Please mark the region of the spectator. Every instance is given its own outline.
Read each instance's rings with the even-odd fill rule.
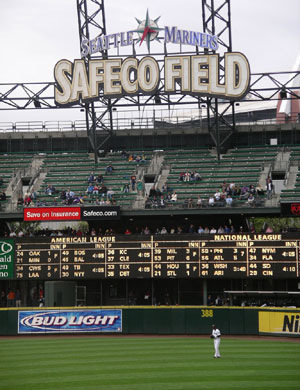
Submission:
[[[16,296],[14,291],[12,290],[10,290],[7,296],[7,306],[10,307],[14,307],[15,305],[15,296]]]
[[[185,172],[183,179],[184,182],[189,182],[190,180],[190,176],[191,176],[189,172]]]
[[[29,194],[27,192],[24,198],[24,204],[27,206],[29,206],[31,202],[31,198]]]
[[[231,207],[233,202],[233,200],[230,194],[228,195],[227,196],[226,201],[226,205],[227,207]]]
[[[224,229],[221,225],[218,229],[217,233],[220,234],[224,234]]]
[[[171,196],[171,202],[174,202],[172,203],[177,202],[177,194],[174,190]]]
[[[197,201],[197,208],[202,208],[203,203],[202,202],[201,196],[199,194]]]
[[[95,180],[94,174],[95,173],[91,172],[88,178],[88,183],[90,184],[94,182]]]
[[[140,180],[138,180],[137,185],[137,189],[138,195],[141,195],[139,196],[143,195],[143,182]]]
[[[197,230],[198,234],[203,234],[204,232],[204,230],[201,225],[198,227],[198,232]]]
[[[93,189],[92,193],[95,194],[99,194],[99,187],[96,183],[93,188]]]
[[[214,227],[213,226],[209,232],[211,234],[216,234],[217,232],[216,228]]]
[[[99,194],[100,193],[102,197],[106,197],[104,196],[106,195],[108,190],[106,186],[103,184],[102,184],[99,190]]]
[[[45,191],[46,194],[51,196],[51,195],[55,194],[56,190],[55,187],[50,184],[49,183]]]
[[[71,204],[73,203],[73,200],[75,196],[75,194],[69,187],[66,193],[66,203],[70,205]]]
[[[264,191],[262,187],[261,188],[260,184],[258,184],[255,190],[256,190],[257,195],[260,196],[264,196]]]
[[[131,185],[132,191],[135,191],[136,179],[136,175],[133,174],[130,179],[131,181]]]
[[[150,234],[150,231],[148,227],[146,226],[144,230],[143,229],[143,234],[148,235]]]
[[[254,206],[255,199],[253,195],[254,194],[250,194],[248,198],[247,203],[249,206]]]
[[[91,183],[90,183],[86,191],[87,194],[92,194],[94,190],[94,185]]]
[[[208,204],[211,208],[212,207],[215,205],[215,200],[213,196],[210,196],[209,201],[208,199]]]
[[[110,199],[111,200],[114,194],[115,194],[113,190],[111,189],[110,188],[107,192],[107,196],[109,200]]]
[[[256,194],[256,190],[254,186],[252,185],[250,185],[249,189],[249,193],[253,195],[254,197]]]
[[[127,228],[124,233],[126,235],[131,235],[132,234],[129,228]]]
[[[160,232],[160,234],[168,234],[168,232],[166,228],[164,227],[163,227]]]
[[[226,224],[224,227],[224,232],[225,234],[229,234],[230,232],[230,226],[229,228]]]
[[[194,234],[195,232],[195,226],[192,224],[191,223],[188,229],[188,233]]]
[[[18,290],[17,288],[15,297],[16,301],[16,307],[21,307],[21,296],[19,288]]]
[[[150,190],[149,193],[149,197],[151,198],[156,196],[156,190],[154,185],[153,185]]]
[[[201,181],[202,179],[201,175],[200,174],[196,172],[194,176],[194,180],[197,181]]]
[[[162,194],[159,201],[159,207],[161,208],[165,208],[165,202],[164,197]]]
[[[214,198],[216,202],[220,201],[221,195],[220,191],[216,191],[215,195],[214,193]]]
[[[103,182],[103,175],[99,173],[99,174],[96,179],[96,181],[98,184],[102,184]]]
[[[194,208],[194,203],[192,198],[189,198],[188,201],[188,208]]]
[[[241,190],[240,196],[239,199],[242,200],[246,200],[248,199],[250,194],[249,193],[249,188],[247,186],[243,186]]]
[[[273,190],[273,186],[272,179],[270,177],[269,175],[266,181],[267,195],[267,199],[271,199]]]
[[[271,226],[267,226],[266,231],[266,233],[273,233],[273,230]]]
[[[30,195],[31,200],[34,201],[37,199],[37,195],[35,191],[32,191]]]
[[[106,168],[106,174],[112,175],[112,173],[114,169],[112,165],[110,163]]]
[[[129,184],[127,183],[125,184],[124,185],[122,191],[122,192],[127,193],[129,192]]]

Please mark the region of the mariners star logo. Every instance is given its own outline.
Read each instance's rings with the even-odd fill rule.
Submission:
[[[157,23],[160,18],[161,17],[159,17],[154,20],[150,19],[148,10],[147,8],[146,19],[142,21],[137,18],[135,18],[137,21],[139,25],[137,30],[134,30],[134,32],[137,32],[139,36],[138,42],[140,42],[140,47],[144,40],[145,41],[147,45],[148,51],[150,51],[150,42],[154,40],[155,40],[159,41],[158,35],[160,30],[164,30],[163,28],[159,28]]]

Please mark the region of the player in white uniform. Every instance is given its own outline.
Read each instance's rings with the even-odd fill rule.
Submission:
[[[214,358],[218,358],[222,357],[220,355],[219,349],[221,338],[221,333],[219,329],[217,329],[215,325],[212,325],[212,333],[210,337],[214,339],[214,345],[215,353]]]

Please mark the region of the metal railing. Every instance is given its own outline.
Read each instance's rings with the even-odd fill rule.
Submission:
[[[137,115],[136,111],[117,111],[113,112],[113,129],[117,131],[119,130],[142,129],[153,129],[157,130],[161,129],[188,128],[207,128],[206,118],[201,109],[191,109],[181,110],[173,109],[171,110],[146,110]],[[0,122],[0,133],[13,133],[36,132],[69,132],[86,131],[86,124],[85,120],[65,120],[58,121],[4,122]],[[279,119],[273,118],[265,119],[262,113],[260,118],[255,120],[247,119],[240,119],[236,116],[236,126],[277,125],[282,125],[286,123],[294,124],[300,123],[298,114],[290,118],[288,122],[284,122]],[[110,128],[110,119],[103,119],[102,123],[106,128]],[[221,123],[219,128],[223,129]]]

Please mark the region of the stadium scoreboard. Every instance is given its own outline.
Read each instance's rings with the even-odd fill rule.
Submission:
[[[14,243],[14,279],[21,280],[39,279],[43,280],[132,278],[299,278],[300,238],[296,239],[285,235],[273,234],[220,234],[205,236],[195,234],[189,235],[114,236],[48,237],[34,239],[26,238],[15,238]]]

